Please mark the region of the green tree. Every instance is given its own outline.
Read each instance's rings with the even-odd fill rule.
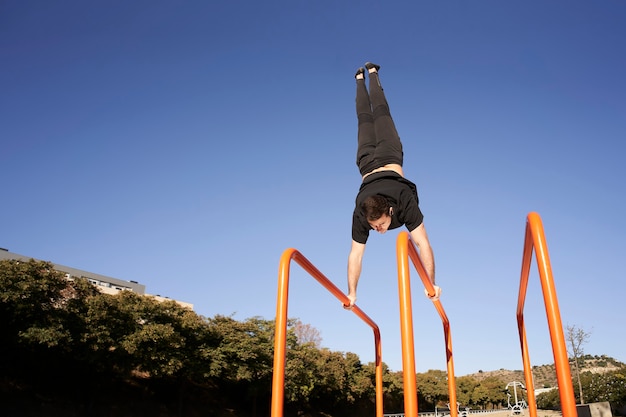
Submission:
[[[358,400],[364,398],[369,398],[375,396],[375,366],[367,365],[362,364],[358,355],[348,352],[345,356],[345,369],[347,381],[346,398],[349,404],[353,404]]]
[[[273,339],[274,327],[273,322],[256,317],[240,322],[230,317],[218,315],[209,320],[209,325],[219,339],[219,345],[215,353],[219,359],[215,367],[221,376],[234,381],[250,381],[269,376],[273,365]]]
[[[306,344],[288,349],[287,353],[285,369],[285,400],[297,407],[304,409],[308,409],[314,387],[316,382],[314,377],[316,364],[320,351],[310,344]]]
[[[313,401],[323,406],[323,410],[331,412],[346,404],[349,397],[349,390],[345,358],[341,352],[334,352],[327,349],[321,349],[317,358],[314,377],[316,381],[313,393]]]
[[[0,318],[3,324],[4,330],[1,334],[3,345],[8,344],[14,346],[28,344],[34,347],[38,345],[50,347],[62,346],[71,341],[71,336],[65,325],[66,313],[64,309],[71,285],[62,274],[54,270],[50,263],[31,260],[27,262],[12,260],[6,260],[0,261]]]
[[[139,334],[144,330],[145,319],[142,310],[140,296],[131,292],[122,292],[115,295],[102,294],[87,300],[88,309],[86,318],[87,330],[83,337],[84,342],[89,353],[85,359],[94,370],[103,373],[113,373],[125,378],[131,376],[134,371],[141,370],[148,373],[155,370],[147,358],[148,353],[141,351],[139,345],[142,338]],[[149,344],[148,338],[144,335],[144,344]],[[150,332],[153,326],[149,325],[145,332]]]
[[[274,321],[265,320],[258,317],[250,318],[242,322],[237,321],[230,317],[218,315],[209,320],[209,325],[219,342],[214,352],[213,370],[221,379],[220,384],[225,391],[229,393],[241,403],[242,399],[252,407],[251,414],[255,415],[259,398],[269,398],[273,365]]]
[[[428,404],[428,406],[433,408],[440,405],[441,402],[449,397],[448,382],[447,373],[440,370],[429,370],[425,373],[419,373],[416,375],[417,383],[417,389],[418,391]]]
[[[403,372],[389,372],[387,366],[383,362],[384,401],[385,406],[389,411],[389,413],[400,412],[404,410],[404,399]]]
[[[488,395],[487,401],[491,408],[501,408],[505,403],[506,405],[507,396],[504,390],[504,388],[506,385],[500,378],[491,376],[493,377],[488,377],[481,381],[479,385],[486,387]]]
[[[471,402],[479,407],[484,410],[489,402],[489,391],[487,387],[481,384],[480,384],[473,389],[471,396]]]
[[[496,377],[491,376],[481,380],[477,387],[472,391],[471,398],[472,403],[478,405],[481,409],[485,409],[497,407],[501,407],[506,402],[507,398],[503,388],[507,385],[503,381]]]
[[[183,368],[183,360],[178,353],[185,344],[179,331],[181,326],[171,312],[177,310],[174,301],[163,304],[149,297],[139,296],[130,292],[122,292],[113,297],[121,299],[120,306],[124,308],[125,312],[130,320],[130,324],[127,328],[131,330],[119,341],[119,346],[129,357],[133,358],[133,370],[145,372],[154,377],[174,376]]]
[[[172,301],[159,302],[152,298],[125,291],[114,295],[102,294],[85,279],[68,280],[49,263],[37,262],[1,261],[0,266],[0,319],[4,325],[0,337],[5,352],[0,361],[4,374],[26,383],[19,386],[30,386],[29,394],[59,395],[61,402],[77,404],[91,410],[104,395],[109,399],[132,388],[157,402],[178,404],[178,415],[187,415],[183,408],[194,391],[211,410],[232,409],[234,413],[245,415],[268,414],[271,383],[275,322],[256,317],[240,321],[221,315],[206,319]],[[373,413],[375,405],[376,367],[374,363],[362,364],[356,354],[336,352],[318,347],[319,334],[297,320],[291,319],[288,324],[285,399],[293,414],[360,415]],[[403,407],[403,384],[401,372],[391,373],[383,362],[383,393],[386,411],[401,412]],[[429,371],[421,381],[419,395],[427,395],[434,405],[447,397],[447,376],[441,371]],[[58,374],[70,381],[76,381],[76,385],[65,384],[52,394]],[[24,373],[24,363],[32,364],[37,374]],[[46,375],[39,388],[31,383]]]
[[[589,402],[599,402],[606,401],[610,402],[612,406],[619,407],[626,404],[626,368],[615,371],[603,373],[597,373],[585,372],[581,373],[580,378],[581,383],[586,393],[587,398]]]
[[[16,367],[20,363],[33,363],[54,364],[59,362],[59,355],[70,356],[81,342],[81,335],[85,328],[85,316],[86,307],[84,299],[98,295],[98,291],[84,280],[67,280],[64,274],[54,270],[53,265],[47,262],[31,260],[27,261],[7,260],[0,261],[0,320],[3,324],[3,330],[0,334],[0,342],[6,351],[0,360],[8,369]]]
[[[553,410],[560,410],[561,407],[558,387],[549,391],[540,394],[536,396],[537,407],[540,409]]]
[[[457,378],[457,401],[461,404],[465,406],[472,406],[472,394],[475,388],[479,385],[478,381],[474,378],[470,376],[463,376]]]
[[[168,390],[168,397],[177,399],[178,409],[182,410],[185,405],[185,391],[192,385],[205,384],[217,375],[216,366],[217,359],[215,354],[219,341],[206,320],[192,311],[179,305],[173,301],[160,302],[153,298],[125,291],[114,295],[102,294],[87,300],[88,309],[86,314],[87,330],[84,335],[84,343],[88,348],[84,360],[90,367],[102,374],[110,374],[115,377],[129,379],[139,375],[154,384],[158,382],[163,388]],[[164,387],[175,387],[174,391]]]
[[[600,373],[582,372],[580,376],[580,382],[589,403],[608,401],[614,409],[618,409],[626,404],[626,368],[623,367],[615,371]],[[558,388],[545,393],[543,393],[537,396],[537,404],[539,408],[548,409],[560,409],[561,406]],[[576,386],[578,382],[572,378],[572,387]]]

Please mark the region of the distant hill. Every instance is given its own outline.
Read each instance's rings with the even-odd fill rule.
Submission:
[[[617,370],[626,366],[626,364],[605,355],[598,356],[584,355],[579,363],[581,372],[603,373]],[[532,367],[535,388],[545,388],[557,386],[557,381],[554,363],[548,365],[541,365]],[[481,371],[467,375],[475,378],[479,381],[488,377],[497,377],[504,381],[511,382],[516,381],[525,382],[524,375],[522,370],[509,370],[502,369],[493,371]],[[573,361],[570,360],[570,367],[573,373]]]

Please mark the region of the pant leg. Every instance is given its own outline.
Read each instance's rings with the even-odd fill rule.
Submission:
[[[403,151],[401,142],[391,115],[390,110],[379,79],[378,73],[370,73],[369,94],[371,102],[375,133],[377,141],[376,146],[375,159],[379,166],[395,163],[401,165],[403,164]]]
[[[356,159],[356,163],[362,176],[374,169],[375,161],[374,162],[377,141],[375,131],[374,118],[370,101],[370,97],[366,88],[365,80],[356,80],[356,109],[358,124],[358,143]]]

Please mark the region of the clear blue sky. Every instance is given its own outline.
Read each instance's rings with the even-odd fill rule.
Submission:
[[[381,79],[405,148],[405,174],[418,185],[425,222],[434,247],[443,305],[451,321],[456,375],[501,368],[522,369],[515,315],[526,214],[535,210],[543,218],[564,324],[576,325],[592,333],[585,353],[606,354],[626,362],[623,301],[626,290],[623,256],[626,236],[624,143],[626,130],[626,1],[620,1],[329,1],[22,1],[0,2],[0,172],[4,186],[0,217],[0,245],[13,252],[146,285],[148,292],[191,302],[201,316],[232,315],[240,321],[253,316],[275,318],[278,262],[284,249],[295,247],[343,290],[349,246],[351,214],[360,179],[355,163],[354,71],[367,60],[382,64]],[[381,326],[384,360],[394,370],[401,370],[395,244],[398,230],[369,238],[357,303]],[[289,313],[320,330],[326,348],[355,352],[366,362],[373,360],[373,338],[370,330],[294,265]],[[446,369],[443,336],[437,313],[414,279],[414,303],[417,370]],[[534,264],[525,311],[533,366],[553,362],[538,277]]]

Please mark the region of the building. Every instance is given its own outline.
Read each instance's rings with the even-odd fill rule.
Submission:
[[[146,286],[135,281],[127,281],[61,265],[52,263],[55,270],[65,273],[67,279],[80,278],[86,279],[95,286],[102,292],[108,294],[115,294],[121,291],[131,291],[141,295],[152,297],[159,301],[165,301],[169,300],[174,301],[182,306],[193,310],[193,304],[177,300],[173,300],[159,295],[155,295],[145,294]],[[12,259],[27,262],[31,259],[40,260],[22,255],[10,252],[6,249],[0,247],[0,260],[10,260]]]

